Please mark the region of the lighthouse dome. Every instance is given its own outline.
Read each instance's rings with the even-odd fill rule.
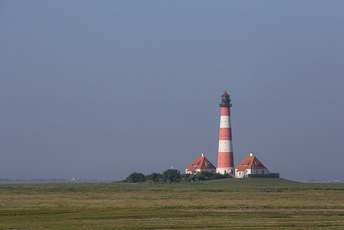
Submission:
[[[225,90],[224,94],[221,95],[222,97],[229,96],[229,95]]]

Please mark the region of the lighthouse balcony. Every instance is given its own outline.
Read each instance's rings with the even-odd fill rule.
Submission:
[[[218,105],[221,107],[232,107],[232,104],[230,103],[222,103]]]

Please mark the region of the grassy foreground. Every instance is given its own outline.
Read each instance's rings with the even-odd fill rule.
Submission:
[[[161,184],[87,183],[27,184],[0,184],[0,229],[149,229],[281,229],[344,229],[344,184],[315,184],[294,182],[281,179],[226,179],[199,183],[173,184]]]

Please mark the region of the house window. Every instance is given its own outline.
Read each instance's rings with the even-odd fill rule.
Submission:
[[[262,174],[264,174],[264,170],[262,170]]]

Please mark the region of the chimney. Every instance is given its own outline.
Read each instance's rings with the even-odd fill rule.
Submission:
[[[202,152],[201,156],[204,157],[204,153]]]
[[[253,152],[250,152],[250,156],[253,156]]]

